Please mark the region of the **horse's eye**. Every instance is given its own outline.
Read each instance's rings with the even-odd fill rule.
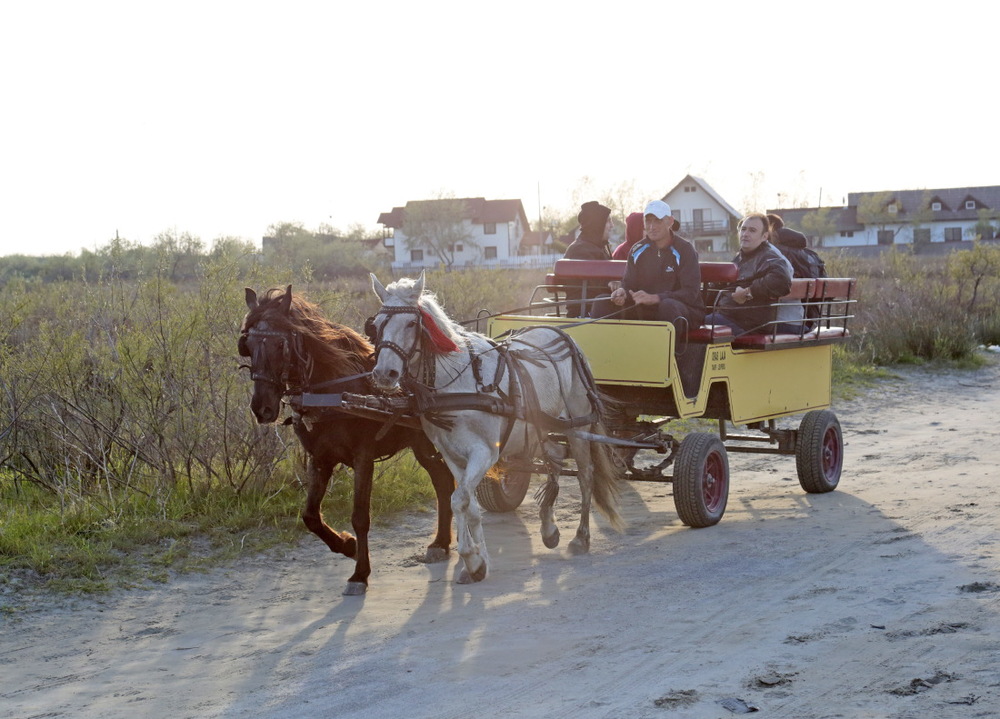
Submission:
[[[364,334],[373,342],[375,342],[377,335],[377,329],[374,317],[370,317],[366,319],[364,326]]]

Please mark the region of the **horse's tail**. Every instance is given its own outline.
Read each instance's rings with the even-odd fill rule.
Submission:
[[[620,531],[624,528],[624,520],[619,511],[621,496],[622,473],[616,465],[611,445],[601,442],[591,441],[590,450],[592,466],[592,486],[594,506],[603,514],[615,530]],[[592,407],[598,418],[593,425],[593,429],[596,434],[608,436],[607,421],[609,408],[619,411],[617,401],[600,391],[588,363],[578,348],[576,358],[579,370],[585,382]]]
[[[592,484],[594,505],[605,517],[616,531],[621,531],[624,527],[624,520],[620,513],[619,508],[621,497],[621,473],[615,464],[613,451],[610,445],[602,442],[590,442],[590,448],[593,480]],[[606,434],[606,429],[603,422],[595,423],[595,433]]]

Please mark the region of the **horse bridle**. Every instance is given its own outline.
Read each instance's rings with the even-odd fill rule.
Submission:
[[[250,371],[252,381],[262,381],[279,387],[285,396],[324,389],[340,384],[344,384],[368,377],[371,372],[363,372],[313,384],[306,383],[312,372],[312,358],[305,353],[300,333],[292,331],[264,330],[254,327],[242,332],[238,344],[240,355],[251,357]],[[246,340],[251,336],[262,338],[260,344],[254,348],[254,352],[262,352],[268,338],[276,338],[282,340],[282,370],[280,378],[276,378],[264,366],[259,373],[254,370],[254,358]],[[293,366],[296,370],[297,378],[301,386],[292,386],[295,379],[292,373]]]
[[[254,327],[242,332],[239,343],[240,354],[251,357],[250,369],[252,381],[260,381],[275,385],[285,391],[293,379],[292,371],[294,366],[300,379],[309,374],[300,370],[301,366],[310,364],[302,350],[301,337],[298,333],[274,330],[266,330]],[[270,338],[281,340],[282,346],[282,364],[280,377],[276,377],[267,364],[267,354],[263,355],[263,362],[258,362],[259,353],[263,352]],[[247,340],[251,337],[260,339],[251,353]],[[256,368],[255,365],[265,365]]]
[[[407,374],[409,369],[409,361],[419,352],[422,335],[422,327],[423,319],[422,312],[418,307],[406,306],[393,306],[389,307],[383,306],[376,315],[414,314],[416,318],[415,322],[417,329],[412,347],[408,351],[394,341],[384,339],[383,335],[384,323],[379,328],[374,339],[376,358],[383,348],[390,350],[399,356],[403,364],[403,374]]]

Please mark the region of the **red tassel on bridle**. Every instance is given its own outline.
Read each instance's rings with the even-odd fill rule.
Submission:
[[[420,309],[424,329],[427,333],[433,347],[436,352],[442,354],[461,351],[456,343],[446,334],[441,329],[436,323],[433,317],[426,310]]]

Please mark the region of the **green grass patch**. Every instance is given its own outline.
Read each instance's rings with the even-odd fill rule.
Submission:
[[[241,556],[250,555],[300,540],[306,531],[299,518],[305,499],[305,488],[293,475],[275,489],[235,492],[226,485],[203,483],[191,490],[183,483],[166,493],[160,488],[145,492],[134,491],[116,498],[112,510],[106,496],[92,495],[69,499],[32,484],[0,478],[0,585],[73,594],[92,594],[168,581],[171,575],[203,570]],[[433,492],[429,479],[408,452],[377,465],[371,508],[375,521],[386,521],[397,511],[432,505]],[[323,506],[325,519],[337,529],[349,531],[353,492],[353,473],[341,469],[335,474]]]
[[[881,381],[893,377],[892,373],[887,368],[874,365],[863,361],[856,353],[852,352],[850,346],[838,345],[833,347],[832,382],[832,390],[834,399],[851,399]]]

